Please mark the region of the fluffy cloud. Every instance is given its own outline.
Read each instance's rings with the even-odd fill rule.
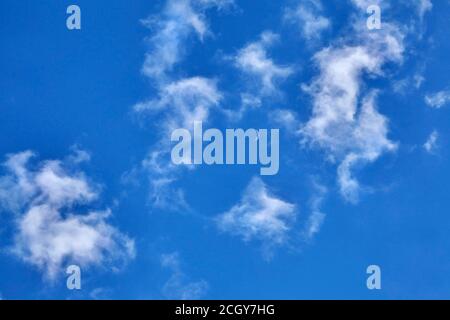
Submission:
[[[450,103],[450,91],[440,91],[435,93],[426,95],[425,97],[425,101],[428,106],[434,108],[438,109]]]
[[[291,224],[295,221],[297,213],[295,205],[284,201],[271,194],[264,183],[259,177],[254,177],[244,192],[241,201],[230,209],[229,211],[222,214],[217,218],[218,225],[221,230],[243,238],[244,241],[258,240],[264,243],[265,249],[269,249],[274,246],[279,246],[286,242],[291,228]]]
[[[111,214],[109,209],[102,211],[90,210],[85,214],[78,213],[81,207],[86,207],[99,197],[98,188],[81,172],[74,172],[70,171],[71,164],[56,160],[40,162],[35,168],[31,168],[30,162],[34,155],[31,151],[21,153],[10,155],[4,165],[8,173],[0,178],[0,202],[3,208],[13,212],[17,227],[17,232],[14,239],[13,253],[26,262],[42,270],[49,279],[55,279],[66,263],[73,263],[87,267],[92,265],[117,267],[118,263],[123,263],[134,256],[134,242],[111,225],[107,221]]]
[[[209,286],[207,282],[203,280],[192,282],[190,282],[188,278],[182,270],[179,255],[177,252],[169,254],[165,254],[161,256],[161,266],[168,269],[173,273],[163,287],[163,295],[169,299],[184,300],[194,300],[202,298],[207,293]]]
[[[305,2],[301,2],[295,9],[289,9],[285,11],[284,19],[288,22],[297,24],[300,28],[303,37],[308,41],[320,39],[322,32],[330,27],[330,20],[320,14],[323,8],[321,2],[318,0],[310,0]]]
[[[376,104],[376,90],[362,96],[363,76],[368,75],[374,77],[383,75],[382,66],[388,62],[401,62],[403,55],[403,35],[394,25],[385,23],[381,31],[374,33],[361,32],[363,25],[355,25],[355,35],[359,45],[353,40],[351,45],[341,44],[323,49],[316,54],[313,61],[319,66],[320,73],[310,86],[303,87],[313,98],[312,118],[300,129],[304,138],[303,142],[321,148],[326,151],[330,160],[339,162],[338,173],[338,181],[342,197],[351,202],[357,202],[361,188],[358,181],[354,176],[353,169],[357,166],[376,161],[383,153],[396,150],[396,144],[390,141],[388,137],[388,119],[378,112]],[[365,6],[361,1],[356,1],[357,6]]]

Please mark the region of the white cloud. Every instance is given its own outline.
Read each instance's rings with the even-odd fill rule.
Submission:
[[[396,93],[401,94],[403,95],[408,93],[414,89],[417,90],[421,88],[423,84],[426,80],[424,76],[419,72],[414,75],[415,76],[408,77],[398,80],[392,82],[393,90]]]
[[[277,109],[270,112],[270,120],[276,125],[281,128],[285,129],[288,133],[293,134],[297,134],[301,124],[297,118],[297,116],[293,111],[286,109]]]
[[[167,145],[164,146],[158,145],[151,151],[148,154],[141,163],[139,167],[135,167],[131,171],[124,174],[122,180],[124,184],[139,186],[139,179],[143,176],[148,177],[149,189],[148,202],[154,208],[167,211],[176,212],[182,212],[186,213],[191,212],[190,207],[185,198],[184,190],[177,186],[178,180],[184,168],[173,164],[170,155],[170,150]]]
[[[326,215],[327,214],[323,213],[321,207],[326,195],[328,191],[326,187],[314,181],[313,186],[314,190],[314,194],[310,202],[311,213],[307,220],[305,227],[303,231],[303,236],[304,240],[309,241],[313,239],[315,235],[319,232],[325,219]]]
[[[138,113],[165,113],[166,117],[161,125],[167,130],[182,126],[190,127],[194,121],[207,121],[210,107],[218,105],[222,97],[217,88],[215,80],[202,77],[190,77],[174,80],[168,73],[177,63],[181,62],[181,53],[185,47],[185,42],[190,34],[195,31],[201,38],[207,31],[207,26],[204,15],[206,9],[212,6],[221,8],[234,2],[229,0],[167,0],[165,8],[160,16],[150,18],[144,21],[147,25],[153,26],[154,34],[149,40],[151,45],[147,53],[143,68],[144,74],[155,80],[158,92],[156,98],[139,103],[134,106],[134,111]]]
[[[182,61],[186,47],[186,43],[194,33],[203,41],[204,37],[210,33],[205,16],[206,9],[214,7],[220,10],[233,4],[233,0],[167,0],[162,12],[143,21],[153,32],[152,36],[148,38],[149,47],[143,67],[143,73],[154,82],[157,92],[156,97],[146,100],[135,105],[133,109],[140,116],[152,116],[151,120],[160,131],[160,140],[143,161],[141,167],[132,171],[136,173],[146,169],[150,182],[150,199],[154,207],[173,210],[186,209],[187,205],[184,199],[184,191],[173,186],[179,176],[180,168],[170,165],[170,145],[166,137],[169,132],[177,128],[192,128],[194,121],[207,122],[212,108],[217,107],[221,101],[222,95],[218,89],[216,80],[198,76],[188,77],[177,79],[172,72],[175,66]]]
[[[416,89],[420,89],[422,85],[426,80],[422,73],[418,73],[414,75],[413,79],[414,81],[414,85]]]
[[[89,210],[86,215],[78,213],[80,206],[86,207],[99,196],[98,187],[92,184],[82,172],[71,172],[63,162],[55,160],[42,162],[37,165],[36,169],[31,168],[30,162],[34,155],[31,151],[10,155],[4,165],[9,172],[0,178],[0,194],[2,207],[15,213],[17,228],[12,252],[24,261],[42,270],[49,279],[55,279],[62,270],[63,266],[69,262],[85,267],[93,265],[101,266],[106,265],[116,268],[117,263],[122,263],[134,256],[134,242],[111,225],[106,222],[112,212],[108,209],[103,211]]]
[[[426,104],[430,107],[439,109],[446,105],[450,103],[450,91],[440,91],[435,93],[426,95],[425,100]]]
[[[225,7],[233,3],[233,1],[225,0],[167,0],[165,7],[160,15],[151,16],[141,22],[155,32],[148,40],[149,49],[142,70],[146,76],[158,82],[166,82],[168,75],[176,64],[180,62],[184,54],[185,43],[193,33],[195,34],[202,40],[209,32],[207,23],[204,17],[204,11],[209,8],[214,6],[220,9]]]
[[[310,86],[303,87],[313,98],[313,109],[311,118],[303,127],[301,131],[304,137],[304,142],[324,149],[331,160],[339,162],[338,173],[338,181],[341,193],[345,199],[351,202],[357,202],[361,188],[352,171],[356,166],[376,161],[384,152],[396,150],[396,144],[390,141],[388,137],[388,119],[378,112],[375,102],[377,91],[372,91],[362,97],[363,76],[368,74],[374,77],[383,75],[382,67],[387,62],[394,62],[401,63],[403,54],[402,33],[393,25],[385,23],[381,31],[374,33],[361,32],[365,28],[360,25],[356,25],[352,45],[341,44],[321,50],[315,55],[314,59],[320,70],[319,74]],[[359,43],[355,46],[355,37]]]
[[[236,68],[241,72],[244,77],[243,90],[244,92],[240,94],[241,102],[239,108],[233,109],[221,109],[220,111],[227,116],[230,121],[240,121],[247,111],[259,108],[263,105],[264,99],[273,98],[280,98],[282,95],[278,87],[281,82],[289,77],[294,72],[294,68],[290,66],[283,66],[278,64],[270,57],[268,52],[271,47],[279,40],[279,36],[270,31],[266,31],[261,34],[259,39],[246,45],[238,51],[236,55],[230,58]]]
[[[183,211],[187,212],[191,210],[185,198],[185,194],[183,190],[174,186],[177,178],[162,176],[160,177],[154,177],[151,179],[150,200],[154,207],[171,211],[175,211],[179,212]]]
[[[302,2],[294,9],[287,9],[285,13],[284,18],[287,22],[294,23],[298,25],[304,38],[309,41],[314,40],[320,39],[322,32],[327,29],[331,26],[330,20],[320,14],[322,10],[322,3],[318,0],[311,0]]]
[[[261,87],[260,92],[261,95],[269,95],[276,94],[278,90],[275,82],[283,80],[290,76],[293,72],[292,68],[288,66],[281,66],[276,64],[268,55],[268,50],[278,39],[279,36],[267,30],[266,32],[262,33],[258,41],[250,43],[239,51],[234,59],[235,65],[239,69],[245,74],[257,80],[258,82],[258,87]]]
[[[428,153],[433,154],[436,150],[438,146],[437,142],[439,137],[439,134],[435,129],[429,136],[427,140],[424,144],[423,147]]]
[[[207,282],[203,280],[191,282],[182,270],[178,251],[170,254],[163,254],[161,257],[161,266],[168,269],[173,273],[165,284],[162,291],[164,296],[169,299],[184,300],[196,300],[202,298],[207,293],[209,286]]]
[[[85,162],[89,162],[91,159],[91,154],[85,150],[81,149],[78,145],[73,145],[71,148],[72,155],[71,153],[67,158],[67,161],[71,162],[76,165],[76,164],[80,164]]]
[[[265,249],[270,249],[274,246],[278,246],[283,244],[287,241],[288,233],[291,229],[291,224],[295,221],[297,213],[295,205],[282,200],[269,193],[267,187],[259,177],[254,177],[249,184],[243,194],[242,198],[239,203],[234,206],[228,211],[218,216],[217,221],[218,225],[221,230],[243,238],[244,241],[258,240],[263,242]]]
[[[170,131],[177,128],[192,128],[195,121],[207,122],[211,108],[218,106],[223,96],[217,88],[216,81],[201,77],[193,77],[172,82],[161,89],[158,99],[149,101],[135,105],[134,110],[139,113],[146,112],[161,112],[166,114],[165,121],[162,123],[163,129]]]
[[[184,79],[170,83],[160,90],[158,99],[139,104],[135,106],[135,111],[141,114],[149,113],[154,116],[159,113],[163,118],[157,121],[160,131],[161,136],[165,137],[170,136],[171,131],[178,128],[185,128],[189,130],[193,127],[195,121],[206,123],[209,118],[211,110],[218,107],[222,98],[221,94],[217,88],[216,81],[200,77],[194,77],[192,78]],[[183,168],[171,164],[170,153],[170,147],[169,140],[165,139],[157,144],[149,153],[146,159],[142,161],[142,169],[146,170],[149,176],[150,184],[150,200],[153,206],[160,209],[168,209],[172,211],[188,210],[188,205],[184,197],[184,191],[173,186]]]
[[[424,17],[426,13],[432,10],[433,6],[431,0],[416,0],[417,4],[417,8],[420,19],[423,20]]]

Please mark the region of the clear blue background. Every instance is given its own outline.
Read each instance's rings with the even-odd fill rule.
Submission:
[[[7,214],[0,214],[0,290],[4,299],[69,298],[90,298],[89,293],[96,288],[103,288],[106,297],[117,299],[161,299],[161,288],[171,273],[160,266],[160,253],[178,251],[186,274],[193,280],[204,279],[210,284],[206,299],[385,299],[448,298],[450,293],[450,205],[449,127],[450,107],[437,111],[424,106],[424,93],[450,87],[449,37],[450,7],[448,1],[434,1],[434,9],[427,18],[425,38],[421,43],[410,43],[411,52],[402,66],[392,67],[398,79],[411,75],[425,62],[425,81],[421,90],[402,95],[393,92],[389,80],[373,82],[373,86],[383,89],[379,102],[380,112],[390,118],[390,138],[401,143],[398,153],[385,156],[359,173],[362,181],[376,189],[374,194],[364,196],[358,205],[345,204],[336,190],[334,168],[325,164],[322,154],[301,149],[296,139],[283,134],[281,145],[281,167],[279,175],[264,179],[284,200],[300,204],[299,219],[307,217],[306,203],[311,195],[311,175],[319,175],[332,190],[322,208],[327,215],[323,228],[313,242],[277,250],[272,261],[263,260],[258,245],[219,233],[209,219],[233,206],[258,168],[202,167],[183,176],[181,184],[191,205],[199,215],[160,212],[148,205],[146,178],[137,186],[123,185],[120,177],[141,161],[158,136],[151,123],[141,126],[131,112],[131,107],[152,94],[151,84],[140,73],[146,48],[144,38],[150,34],[138,21],[159,10],[164,4],[160,1],[62,1],[2,0],[0,6],[0,155],[31,149],[37,151],[41,159],[64,157],[75,143],[92,152],[92,161],[83,168],[95,180],[104,186],[102,204],[120,200],[112,222],[136,240],[137,256],[122,272],[116,274],[93,268],[83,272],[83,291],[70,293],[65,287],[65,278],[54,284],[46,283],[39,272],[21,262],[6,250],[12,235]],[[284,99],[277,102],[277,107],[294,109],[305,122],[310,114],[310,101],[299,89],[299,83],[309,82],[315,71],[310,61],[313,51],[299,40],[295,30],[280,23],[284,10],[278,1],[266,0],[257,1],[241,0],[237,2],[239,9],[226,13],[209,12],[208,19],[214,35],[202,44],[195,39],[189,42],[188,54],[180,67],[186,75],[220,76],[220,87],[237,92],[235,70],[220,59],[220,53],[232,54],[267,29],[280,33],[283,40],[272,51],[273,60],[288,64],[295,63],[299,71],[283,85]],[[326,2],[325,11],[335,26],[323,40],[323,46],[330,42],[348,17],[350,6],[343,1]],[[371,264],[381,265],[383,271],[381,292],[366,289],[366,267]],[[71,4],[80,5],[82,12],[82,31],[69,31],[66,27],[66,7]],[[437,156],[426,154],[420,147],[434,128],[440,132],[440,148]],[[248,127],[266,125],[266,111],[260,110],[243,120]],[[394,17],[400,20],[412,13],[393,10]],[[223,125],[220,118],[215,118],[216,126]]]

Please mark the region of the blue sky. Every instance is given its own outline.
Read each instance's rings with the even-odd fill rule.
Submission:
[[[448,33],[450,2],[445,0],[388,1],[384,0],[305,1],[193,0],[127,1],[49,1],[44,4],[29,0],[0,2],[0,33],[2,38],[0,87],[0,153],[3,165],[0,176],[0,297],[4,299],[389,299],[448,298],[450,269],[449,166],[450,67]],[[273,176],[260,176],[257,165],[177,167],[170,162],[170,129],[189,126],[192,120],[201,120],[207,128],[280,128],[280,172]],[[67,290],[65,268],[74,263],[82,269],[82,290]],[[382,290],[366,289],[366,267],[375,264],[382,268]],[[81,7],[81,30],[66,29],[66,8],[73,3]],[[368,30],[366,8],[373,3],[381,7],[382,29]]]

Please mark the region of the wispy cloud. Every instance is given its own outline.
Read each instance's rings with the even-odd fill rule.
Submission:
[[[176,181],[177,179],[174,172],[169,173],[171,174],[156,176],[158,175],[152,175],[150,182],[150,200],[153,206],[160,209],[177,212],[190,212],[191,210],[189,205],[186,199],[184,190],[176,186]],[[153,172],[150,167],[150,172]]]
[[[170,145],[166,137],[171,130],[178,128],[191,128],[195,121],[208,122],[211,110],[218,107],[223,95],[218,88],[216,80],[199,76],[185,77],[178,77],[172,72],[175,66],[183,60],[186,49],[186,43],[193,35],[197,35],[201,42],[210,33],[205,15],[206,10],[214,7],[220,10],[233,4],[232,0],[167,0],[163,11],[158,15],[154,15],[142,22],[152,30],[152,35],[148,39],[149,48],[146,54],[146,58],[142,69],[144,74],[153,82],[157,92],[155,96],[137,104],[132,108],[137,115],[146,119],[150,116],[151,121],[160,132],[159,140],[149,152],[139,168],[133,172],[147,172],[150,182],[150,199],[154,207],[172,210],[182,210],[188,207],[181,189],[174,187],[180,173],[180,168],[170,164]]]
[[[257,240],[262,242],[264,253],[270,257],[272,249],[285,243],[288,238],[288,234],[291,229],[291,224],[295,221],[297,213],[296,206],[280,199],[270,193],[267,187],[259,177],[255,177],[251,181],[244,192],[241,200],[228,211],[218,216],[216,221],[221,230],[240,237],[245,241]]]
[[[427,152],[431,154],[435,153],[438,147],[438,142],[439,134],[435,129],[429,136],[427,140],[424,144],[423,147]]]
[[[257,80],[257,86],[260,87],[259,94],[264,95],[269,95],[276,94],[278,91],[276,84],[277,81],[284,80],[292,74],[293,70],[291,67],[278,65],[268,55],[268,50],[278,39],[279,36],[269,31],[267,31],[262,33],[259,40],[248,44],[238,52],[234,59],[236,67],[253,80]]]
[[[161,257],[161,263],[162,267],[169,269],[172,273],[169,279],[165,284],[162,291],[164,296],[169,299],[184,300],[194,300],[202,298],[207,293],[209,286],[207,282],[203,280],[191,282],[182,269],[179,254],[178,252],[167,254],[163,254]]]
[[[281,83],[294,73],[294,68],[289,65],[282,65],[274,61],[269,52],[270,48],[276,44],[279,40],[279,35],[269,31],[264,31],[257,40],[249,43],[242,48],[233,56],[228,58],[240,72],[243,76],[242,93],[240,94],[241,102],[239,108],[231,109],[223,109],[222,111],[231,121],[238,121],[250,110],[259,108],[263,106],[266,99],[281,98],[282,94],[279,87]]]
[[[201,41],[210,33],[206,19],[205,21],[204,12],[211,7],[216,7],[221,9],[233,3],[231,0],[167,0],[164,8],[160,14],[151,16],[146,19],[142,20],[143,24],[155,32],[147,40],[149,48],[142,71],[146,76],[158,82],[163,82],[167,81],[168,75],[173,69],[175,65],[181,61],[185,52],[185,42],[193,35],[197,35]]]
[[[7,172],[4,176],[0,177],[0,202],[3,208],[13,213],[17,231],[14,240],[12,252],[24,261],[36,267],[44,273],[48,279],[55,279],[66,263],[74,263],[84,267],[95,266],[116,268],[134,256],[135,252],[133,241],[107,222],[112,213],[110,209],[100,211],[87,209],[89,205],[99,197],[99,188],[88,179],[83,172],[77,171],[73,167],[73,163],[56,160],[44,161],[32,167],[30,163],[35,154],[30,151],[10,155],[4,165]],[[81,208],[86,208],[87,213],[80,213]]]
[[[401,94],[403,95],[408,93],[413,90],[419,90],[422,86],[423,84],[426,80],[424,76],[423,76],[421,72],[418,72],[412,76],[404,78],[399,80],[393,81],[392,86],[395,93]]]
[[[162,117],[157,125],[160,133],[161,139],[149,152],[146,158],[142,161],[140,170],[145,170],[149,176],[150,184],[150,199],[154,207],[161,209],[168,209],[172,211],[187,210],[188,206],[182,190],[173,186],[181,172],[182,168],[171,163],[170,156],[170,140],[162,138],[170,136],[171,131],[178,128],[184,128],[188,129],[193,128],[194,121],[208,122],[209,116],[211,109],[218,107],[222,97],[221,93],[217,89],[215,81],[199,77],[179,80],[169,84],[161,90],[158,99],[136,105],[135,110],[141,114],[148,113],[152,116],[157,112]]]
[[[108,288],[104,288],[100,287],[94,289],[89,293],[89,297],[94,300],[110,300],[112,295],[112,290]]]
[[[315,181],[313,183],[313,195],[310,201],[310,208],[311,212],[306,222],[302,235],[305,241],[311,241],[314,237],[320,230],[325,219],[326,215],[322,210],[322,205],[328,192],[327,188],[323,185]]]
[[[295,9],[290,8],[285,11],[284,17],[284,21],[298,25],[300,31],[302,36],[305,40],[312,41],[317,40],[321,38],[322,32],[330,28],[331,24],[329,19],[321,15],[323,8],[321,2],[318,0],[307,0],[299,3]]]
[[[434,108],[439,109],[445,106],[450,103],[450,91],[440,91],[435,93],[429,94],[425,96],[425,101],[428,106]]]
[[[270,112],[270,119],[273,124],[285,130],[290,134],[297,135],[301,124],[296,115],[292,110],[286,109],[277,109]]]
[[[417,6],[418,14],[421,20],[423,20],[426,13],[432,10],[433,6],[431,0],[416,0],[417,4]]]

